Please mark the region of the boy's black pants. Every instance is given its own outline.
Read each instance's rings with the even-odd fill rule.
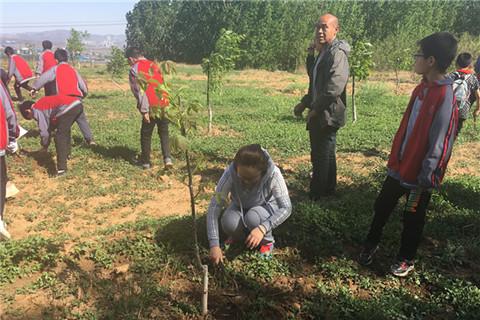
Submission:
[[[150,118],[150,122],[148,123],[143,120],[141,128],[141,159],[142,163],[146,164],[150,164],[151,144],[151,140],[153,131],[156,124],[160,140],[161,148],[163,156],[163,159],[170,158],[169,135],[168,127],[169,123],[168,119],[164,118]]]
[[[412,210],[406,206],[403,213],[403,230],[401,236],[401,244],[399,252],[397,256],[398,259],[404,259],[413,260],[422,237],[423,230],[425,223],[426,210],[431,197],[431,191],[423,191],[420,196],[416,210]],[[377,245],[380,241],[382,235],[382,231],[391,213],[397,204],[399,199],[405,194],[407,198],[410,194],[410,190],[400,185],[400,181],[388,176],[383,185],[382,189],[375,202],[374,207],[374,217],[366,241],[371,246]]]
[[[83,113],[83,105],[79,104],[81,105],[76,106],[69,111],[63,115],[57,118],[56,132],[55,137],[55,144],[57,155],[57,170],[67,170],[67,159],[70,154],[71,150],[71,129],[72,125]]]
[[[6,156],[1,156],[0,159],[0,216],[3,221],[3,216],[5,207],[6,197],[6,193],[7,173],[5,157]]]

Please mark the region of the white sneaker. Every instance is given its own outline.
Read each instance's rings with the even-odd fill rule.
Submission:
[[[6,184],[6,196],[7,200],[9,198],[15,197],[19,192],[18,188],[17,188],[13,182],[9,181]]]
[[[18,150],[18,144],[15,140],[15,142],[12,142],[8,143],[7,147],[7,151],[12,154],[16,153]]]
[[[28,134],[28,130],[24,128],[19,125],[18,127],[19,129],[19,137],[18,135],[17,140],[24,136],[27,132]]]
[[[7,230],[6,227],[6,223],[2,221],[0,221],[0,239],[4,240],[8,240],[11,239],[11,235],[10,234]]]

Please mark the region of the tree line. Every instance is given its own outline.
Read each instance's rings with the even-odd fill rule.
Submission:
[[[242,68],[247,67],[274,70],[294,70],[305,62],[306,48],[313,39],[314,24],[322,13],[329,12],[340,18],[341,28],[339,37],[348,41],[355,48],[355,44],[367,42],[372,43],[373,59],[377,69],[407,69],[418,40],[431,33],[438,31],[450,31],[461,39],[461,49],[469,50],[476,54],[480,53],[479,27],[480,1],[444,1],[440,0],[412,1],[259,1],[145,1],[141,0],[127,15],[127,45],[142,48],[148,57],[160,60],[173,60],[178,62],[199,63],[213,51],[223,28],[244,36],[241,46],[243,54],[237,61],[237,67]]]

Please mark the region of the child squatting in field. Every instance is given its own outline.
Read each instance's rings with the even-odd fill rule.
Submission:
[[[62,95],[56,95],[52,96],[46,96],[40,99],[36,102],[30,101],[26,101],[19,106],[20,111],[23,117],[27,120],[36,119],[40,133],[42,150],[47,152],[50,142],[52,133],[55,132],[54,138],[57,157],[57,176],[65,175],[67,170],[67,160],[70,155],[71,149],[71,130],[72,124],[78,120],[83,114],[83,108],[82,101],[77,97]]]
[[[259,247],[260,253],[265,256],[270,256],[273,249],[274,240],[272,230],[280,225],[290,216],[292,208],[290,199],[285,181],[278,167],[274,164],[267,151],[257,144],[241,147],[236,154],[234,160],[225,170],[216,187],[215,195],[211,200],[207,215],[207,231],[210,249],[210,258],[215,265],[223,261],[223,253],[220,247],[220,237],[218,221],[220,219],[223,232],[228,236],[226,244],[238,241],[245,240],[245,245],[251,249]],[[230,196],[230,203],[227,208],[229,194]],[[219,217],[224,209],[223,216]]]
[[[419,41],[419,51],[414,56],[415,62],[414,69],[417,74],[423,75],[423,80],[414,90],[407,108],[393,141],[388,163],[388,174],[374,205],[374,217],[358,262],[363,265],[371,264],[381,238],[383,229],[399,198],[406,194],[407,200],[403,214],[403,228],[401,236],[401,243],[396,262],[391,267],[391,272],[399,277],[407,276],[414,268],[414,259],[422,237],[427,209],[433,188],[438,188],[444,176],[454,143],[458,124],[458,111],[455,102],[451,79],[445,78],[445,72],[455,57],[457,48],[457,40],[449,33],[441,32],[430,35]]]

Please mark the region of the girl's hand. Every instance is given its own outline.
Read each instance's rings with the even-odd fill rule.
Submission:
[[[263,231],[260,226],[253,229],[248,236],[245,241],[247,248],[252,249],[253,249],[259,245],[261,241],[264,237],[265,233]]]
[[[215,246],[210,248],[210,258],[213,264],[216,265],[220,263],[223,263],[223,255],[222,251],[219,246]]]

